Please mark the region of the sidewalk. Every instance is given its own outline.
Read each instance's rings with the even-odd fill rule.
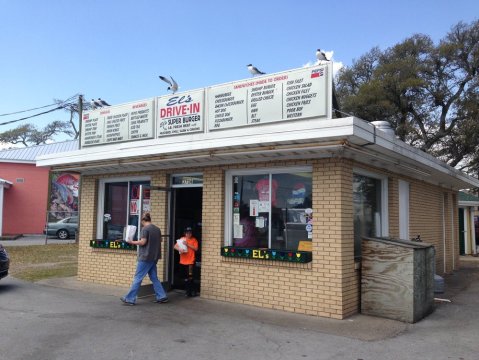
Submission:
[[[195,310],[216,315],[221,314],[225,315],[229,318],[247,318],[262,323],[284,327],[301,329],[366,341],[375,341],[394,337],[422,323],[412,324],[381,318],[357,314],[344,320],[337,320],[290,313],[262,308],[205,299],[200,297],[192,299],[185,299],[181,291],[169,291],[170,302],[174,312],[176,306],[181,307],[185,305],[185,301],[194,302]],[[461,269],[452,274],[444,276],[445,286],[445,292],[441,294],[435,294],[436,297],[450,300],[453,304],[456,296],[468,289],[472,282],[479,282],[479,258],[461,259]],[[116,303],[121,306],[119,297],[125,294],[127,288],[96,284],[79,281],[75,276],[70,278],[48,279],[37,283],[42,285],[87,292],[104,296],[112,296],[112,306]],[[148,298],[137,300],[139,309],[151,300]],[[436,311],[441,307],[451,305],[447,303],[436,302]]]
[[[35,245],[56,244],[70,244],[75,243],[75,239],[61,240],[55,237],[46,237],[46,235],[25,235],[27,236],[22,236],[15,239],[4,239],[0,240],[0,243],[5,246],[24,246]]]
[[[251,306],[205,299],[200,297],[185,299],[183,291],[173,291],[168,292],[169,304],[173,313],[177,312],[188,303],[194,303],[194,309],[199,312],[223,317],[232,321],[236,318],[247,319],[266,324],[288,328],[300,329],[366,341],[374,341],[394,337],[407,329],[410,324],[392,320],[358,314],[343,320],[338,320],[291,313]],[[112,305],[123,306],[119,298],[127,292],[128,288],[118,287],[89,283],[80,281],[75,277],[48,279],[37,282],[37,284],[79,291],[83,291],[104,296],[112,296]],[[145,305],[145,312],[151,300],[150,296],[138,299],[137,305],[138,311]]]

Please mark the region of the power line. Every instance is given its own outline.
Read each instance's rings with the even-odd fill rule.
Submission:
[[[7,114],[0,114],[0,116],[4,116],[8,115],[17,114],[44,108],[57,105],[57,107],[53,109],[36,114],[30,116],[17,119],[0,123],[0,126],[9,124],[24,120],[35,117],[39,116],[52,112],[62,109],[64,109],[68,106],[71,106],[75,104],[70,103],[68,102],[79,96],[79,94],[75,94],[67,99],[58,103],[43,106],[26,110],[24,110]]]
[[[2,125],[5,125],[20,121],[35,117],[49,113],[55,111],[62,109],[63,109],[63,106],[58,106],[57,108],[51,109],[47,111],[30,116],[18,119],[0,123],[0,127]]]
[[[55,103],[51,104],[38,107],[25,110],[17,111],[16,112],[0,114],[0,117],[5,116],[17,114],[31,111],[49,107],[54,106],[59,106],[59,104],[58,103]],[[63,101],[61,103],[66,105],[66,103],[74,99],[80,95],[78,94],[76,94]]]
[[[31,111],[40,109],[57,105],[58,104],[51,104],[47,105],[30,109],[20,111],[9,113],[0,114],[0,118],[2,116],[5,116],[17,114]]]

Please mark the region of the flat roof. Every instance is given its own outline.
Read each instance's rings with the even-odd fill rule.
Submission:
[[[118,143],[84,148],[80,150],[39,156],[37,160],[37,166],[51,166],[54,171],[77,171],[83,174],[100,174],[161,169],[176,169],[236,163],[246,163],[293,159],[309,159],[340,156],[373,166],[409,176],[445,187],[457,190],[479,186],[479,180],[468,175],[452,167],[432,156],[399,140],[394,136],[378,129],[370,123],[355,117],[333,119],[317,119],[313,118],[289,122],[265,124],[260,126],[227,129],[219,131],[189,134],[131,142]]]

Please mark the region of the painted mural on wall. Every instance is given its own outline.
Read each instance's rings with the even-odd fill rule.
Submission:
[[[50,196],[49,215],[50,221],[63,219],[70,216],[77,215],[78,207],[79,179],[81,175],[73,173],[53,173],[51,179],[51,189]]]

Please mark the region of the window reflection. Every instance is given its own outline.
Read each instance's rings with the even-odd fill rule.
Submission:
[[[381,236],[381,180],[376,179],[362,175],[354,174],[353,181],[353,200],[354,222],[354,251],[355,257],[361,256],[361,237],[372,237]]]
[[[123,182],[119,182],[105,183],[105,190],[104,207],[103,211],[104,215],[103,234],[103,239],[108,240],[120,240],[124,238],[124,230],[127,225],[134,225],[139,227],[140,191],[140,185],[144,185],[143,202],[143,211],[150,211],[150,200],[149,181],[127,181]],[[138,238],[135,234],[135,240]]]
[[[239,247],[268,248],[297,251],[301,242],[311,242],[313,229],[312,218],[312,182],[311,172],[303,173],[288,173],[272,174],[268,173],[245,175],[233,175],[232,179],[233,187],[232,231],[233,245]]]

